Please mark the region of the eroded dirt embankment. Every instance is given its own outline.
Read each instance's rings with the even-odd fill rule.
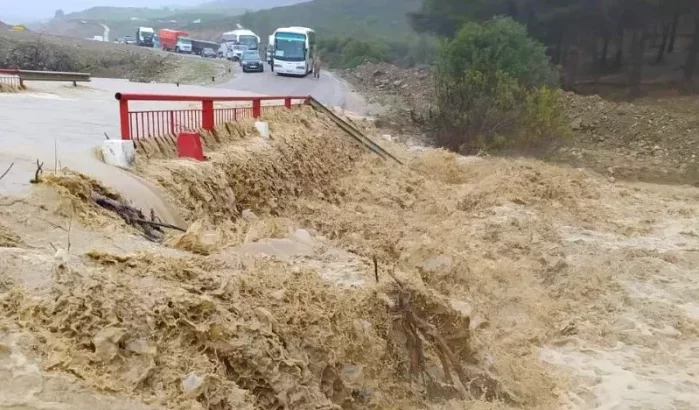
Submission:
[[[131,398],[153,407],[227,409],[331,408],[432,409],[483,408],[595,408],[613,404],[641,408],[689,407],[699,399],[699,382],[696,375],[699,322],[696,307],[699,217],[697,189],[621,183],[587,172],[534,161],[466,158],[431,149],[411,151],[395,144],[383,143],[407,164],[402,167],[363,152],[325,119],[310,111],[270,114],[271,138],[263,141],[246,122],[206,137],[208,163],[172,159],[166,142],[141,149],[138,172],[161,185],[192,225],[187,233],[168,235],[166,246],[148,245],[133,229],[81,198],[73,177],[48,179],[59,191],[40,186],[33,201],[2,206],[5,280],[0,285],[3,329],[0,367],[22,354],[41,364],[42,377],[71,373],[80,379],[79,388],[100,392],[124,403]],[[59,398],[28,391],[20,397],[29,407]],[[42,343],[8,339],[21,333]],[[24,272],[37,272],[29,283]]]

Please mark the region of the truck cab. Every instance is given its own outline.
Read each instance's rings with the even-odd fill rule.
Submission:
[[[178,37],[176,42],[175,51],[178,53],[191,54],[192,52],[192,43],[190,38],[186,37]]]

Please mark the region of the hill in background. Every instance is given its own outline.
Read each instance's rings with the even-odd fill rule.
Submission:
[[[200,10],[223,10],[232,8],[235,9],[240,9],[253,11],[271,8],[288,6],[309,1],[310,0],[259,0],[252,2],[248,0],[214,0],[204,3],[196,8]]]
[[[134,36],[139,26],[148,26],[157,29],[166,28],[187,30],[193,38],[217,41],[221,39],[221,33],[235,29],[238,24],[257,32],[265,45],[267,37],[278,27],[291,26],[307,26],[316,30],[325,61],[336,67],[353,67],[365,61],[389,61],[401,64],[412,64],[424,62],[429,49],[427,36],[419,35],[412,30],[407,17],[408,13],[419,10],[423,0],[270,0],[256,3],[256,7],[279,6],[255,11],[241,8],[250,5],[242,0],[215,0],[190,9],[106,7],[96,7],[77,13],[58,15],[48,23],[32,29],[58,35],[85,38],[104,35],[104,24],[110,28],[110,40],[127,35]]]
[[[409,25],[406,14],[417,10],[421,7],[422,0],[315,0],[284,7],[280,7],[251,12],[236,16],[229,16],[200,25],[191,25],[186,28],[195,35],[207,39],[212,39],[239,23],[257,33],[263,38],[270,34],[278,27],[291,26],[307,26],[315,29],[321,37],[351,37],[360,40],[379,40],[387,42],[406,41],[417,37]]]
[[[59,12],[56,16],[48,21],[31,25],[32,29],[56,35],[84,38],[90,38],[96,35],[103,35],[104,29],[101,24],[107,25],[110,29],[110,38],[115,38],[129,35],[134,36],[138,26],[149,26],[157,29],[162,28],[204,27],[215,22],[220,22],[222,18],[230,18],[243,13],[247,10],[253,11],[271,7],[279,7],[298,3],[305,0],[268,0],[253,2],[245,0],[216,0],[191,8],[176,8],[168,7],[160,8],[116,7],[104,6],[94,7],[78,12],[63,14]]]

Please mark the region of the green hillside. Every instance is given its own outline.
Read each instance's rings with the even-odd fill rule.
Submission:
[[[67,14],[61,17],[57,17],[44,24],[32,28],[36,30],[58,35],[83,38],[89,38],[95,35],[102,35],[104,30],[100,24],[104,24],[110,27],[110,37],[114,39],[127,35],[134,36],[138,26],[154,27],[156,29],[163,28],[170,28],[177,29],[186,26],[204,26],[221,20],[222,15],[233,16],[243,13],[242,9],[228,9],[223,11],[191,9],[173,10],[165,8],[159,9],[116,7],[95,7],[81,12]]]
[[[166,18],[185,10],[175,10],[168,8],[153,8],[121,7],[100,6],[87,9],[82,11],[65,14],[62,19],[73,20],[110,20],[114,21],[129,20],[134,17],[145,20]]]
[[[428,39],[415,33],[411,28],[406,13],[420,10],[422,0],[315,0],[309,2],[252,12],[247,12],[238,16],[226,17],[200,25],[190,25],[185,28],[195,37],[212,40],[218,40],[223,32],[234,29],[239,24],[256,32],[265,44],[267,36],[279,27],[290,26],[304,26],[314,28],[318,34],[321,48],[326,56],[325,60],[338,67],[352,67],[366,60],[389,61],[407,65],[425,61],[428,57]]]
[[[279,27],[292,25],[313,27],[322,37],[340,36],[361,39],[373,38],[390,42],[406,40],[415,36],[408,23],[406,13],[418,10],[421,5],[421,0],[315,0],[310,2],[246,13],[239,16],[221,18],[200,27],[193,26],[187,27],[190,31],[212,39],[219,33],[232,29],[238,23],[253,30],[263,37],[269,34]]]

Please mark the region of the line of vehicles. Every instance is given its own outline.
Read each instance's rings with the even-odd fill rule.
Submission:
[[[165,28],[157,31],[150,27],[139,27],[133,39],[120,38],[116,41],[146,47],[156,48],[177,53],[200,55],[205,58],[224,58],[239,63],[245,72],[253,71],[264,72],[265,61],[272,71],[284,75],[306,76],[312,72],[317,42],[315,30],[305,27],[293,26],[278,28],[268,36],[266,45],[262,47],[260,43],[260,37],[252,31],[247,29],[239,29],[222,33],[220,42],[216,42],[194,39],[185,31]]]

